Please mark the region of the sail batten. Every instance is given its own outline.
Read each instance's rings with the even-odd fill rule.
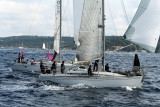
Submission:
[[[126,32],[124,36],[124,38],[138,45],[151,52],[155,52],[159,38],[160,32],[160,25],[159,21],[160,17],[160,0],[141,0],[141,2],[137,11],[135,15]]]
[[[103,54],[103,46],[102,39],[103,39],[102,35],[102,31],[103,29],[98,26],[101,26],[102,24],[102,0],[81,0],[84,2],[81,2],[83,5],[81,9],[82,13],[81,14],[81,19],[79,21],[79,28],[78,33],[76,31],[75,35],[78,40],[76,41],[78,45],[77,50],[76,59],[77,57],[78,61],[93,61],[91,60],[102,58]],[[78,0],[73,0],[76,1],[80,1]],[[78,36],[76,35],[78,34]]]

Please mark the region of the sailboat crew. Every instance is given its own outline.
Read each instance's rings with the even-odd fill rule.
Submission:
[[[92,72],[91,65],[89,65],[88,72],[88,76],[92,76]]]
[[[140,62],[138,56],[138,54],[135,54],[134,62],[133,67],[133,71],[137,71],[140,70]]]
[[[32,58],[31,63],[31,65],[35,65],[36,64],[34,58]]]
[[[24,57],[22,53],[21,60],[22,61],[20,62],[25,63]]]
[[[61,73],[64,73],[65,68],[64,61],[62,61],[61,68]]]
[[[96,71],[94,70],[98,71],[98,64],[99,60],[95,60],[95,62],[93,70]]]
[[[51,61],[53,62],[55,60],[57,53],[55,50],[54,53],[53,57]]]
[[[109,69],[109,65],[108,62],[105,66],[105,70],[106,72],[110,72]]]
[[[53,74],[56,74],[57,70],[56,72],[56,61],[54,61],[51,67],[51,72],[52,70]]]
[[[18,63],[21,63],[21,54],[19,52],[18,59]]]
[[[40,65],[41,73],[44,74],[45,74],[45,66],[44,66],[42,61],[41,60]]]
[[[24,60],[24,57],[22,53],[21,60]]]

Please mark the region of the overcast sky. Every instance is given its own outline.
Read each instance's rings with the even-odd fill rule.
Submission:
[[[53,36],[54,34],[54,22],[55,4],[55,0],[0,0],[0,37],[12,36],[29,35],[49,36]],[[117,31],[117,35],[123,35],[128,26],[122,7],[120,0],[108,0],[109,2],[115,25],[115,28],[114,28],[112,20],[108,6],[107,0],[105,0],[105,4],[106,24],[106,35],[116,35]],[[73,10],[72,1],[74,0],[63,0],[63,28],[62,32],[63,36],[65,35],[69,36],[73,36]],[[140,2],[140,0],[123,0],[125,6],[129,21],[131,21],[137,9]],[[116,31],[115,30],[116,27]]]

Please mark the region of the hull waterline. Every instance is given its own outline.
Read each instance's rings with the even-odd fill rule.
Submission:
[[[121,87],[128,86],[132,87],[141,88],[142,84],[143,76],[136,76],[132,77],[122,76],[90,76],[92,77],[88,76],[84,76],[72,75],[61,74],[57,75],[49,74],[45,75],[47,74],[41,74],[39,78],[36,80],[40,80],[42,81],[47,80],[51,81],[55,83],[59,83],[60,84],[69,86],[72,85],[82,84],[93,87]]]

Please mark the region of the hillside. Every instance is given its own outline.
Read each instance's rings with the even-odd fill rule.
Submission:
[[[16,48],[22,46],[22,45],[27,48],[42,48],[42,44],[45,43],[47,48],[52,49],[53,47],[53,45],[54,37],[44,36],[11,36],[13,37],[8,37],[0,38],[0,47],[12,47]],[[115,50],[120,48],[120,50],[121,51],[126,51],[130,52],[128,51],[142,50],[142,48],[140,48],[140,47],[133,44],[133,45],[130,44],[132,44],[132,43],[128,41],[123,39],[123,37],[119,36],[106,36],[106,40],[105,47],[106,45],[106,50],[111,50],[109,51]],[[74,38],[72,37],[62,37],[62,48],[65,49],[76,49],[76,45],[74,43]],[[160,52],[160,41],[157,48],[157,52]],[[125,46],[129,46],[128,47],[124,48],[122,47],[125,47]],[[127,45],[131,45],[132,46],[130,46]],[[121,48],[122,48],[123,48],[122,50]]]
[[[10,37],[0,38],[0,47],[12,47],[16,48],[22,46],[22,45],[26,48],[42,48],[42,44],[45,43],[47,48],[51,49],[53,48],[53,44],[54,38],[52,37],[46,36],[48,37],[44,36],[14,36]],[[73,47],[77,47],[74,44],[73,37],[63,37],[62,40],[62,47],[65,48],[69,47],[71,50]]]

